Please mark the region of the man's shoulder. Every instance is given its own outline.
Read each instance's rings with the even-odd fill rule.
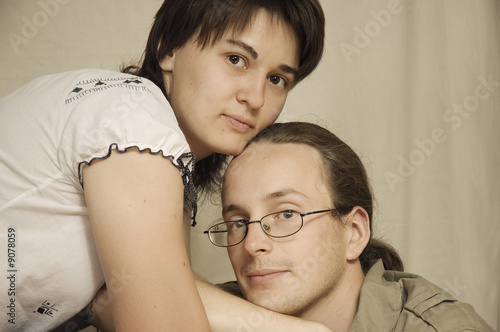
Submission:
[[[424,323],[430,325],[437,331],[445,331],[449,332],[454,331],[494,331],[476,312],[473,307],[469,304],[459,301],[450,294],[433,283],[418,275],[410,273],[391,271],[384,271],[384,279],[389,282],[397,282],[402,288],[403,306],[398,325],[410,326]],[[403,330],[412,331],[406,328]]]

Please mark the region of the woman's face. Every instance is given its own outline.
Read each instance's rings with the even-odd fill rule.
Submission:
[[[162,60],[160,64],[164,73],[166,90],[180,127],[198,160],[214,153],[236,155],[240,153],[248,141],[264,128],[274,122],[283,108],[288,92],[294,84],[295,74],[299,65],[299,56],[298,43],[291,27],[275,18],[264,10],[260,10],[248,26],[240,33],[228,32],[214,44],[210,44],[202,49],[194,38]]]

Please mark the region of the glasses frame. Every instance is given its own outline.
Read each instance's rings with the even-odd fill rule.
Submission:
[[[227,222],[225,221],[212,225],[203,233],[208,235],[210,242],[214,245],[220,247],[230,247],[235,246],[241,243],[246,237],[248,233],[248,225],[254,223],[260,223],[261,228],[268,237],[275,238],[283,238],[288,237],[295,234],[301,230],[303,226],[304,222],[304,217],[310,215],[321,213],[330,212],[337,210],[334,208],[332,209],[328,209],[312,211],[313,212],[302,213],[292,210],[286,210],[270,213],[264,216],[260,220],[248,221],[244,222],[245,227],[245,231],[244,235],[240,241],[234,244],[228,245],[222,245],[214,243],[210,235],[212,233],[211,229],[225,223]],[[301,224],[299,228],[294,232],[290,234],[281,236],[275,236],[270,234],[264,229],[264,225],[262,224],[262,220],[267,217],[273,215],[278,214],[284,212],[294,212],[299,214],[301,218]],[[241,220],[237,220],[236,222],[241,222]]]

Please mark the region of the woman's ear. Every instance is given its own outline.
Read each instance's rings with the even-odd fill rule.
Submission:
[[[356,206],[351,211],[348,216],[348,225],[351,229],[350,236],[348,240],[346,254],[346,259],[350,261],[358,259],[364,249],[367,245],[369,241],[371,232],[370,229],[370,222],[368,214],[362,207]]]
[[[175,65],[175,56],[176,52],[172,51],[163,58],[159,63],[159,65],[162,71],[163,78],[165,90],[167,94],[167,96],[170,96],[172,83],[171,82],[173,78],[172,78]]]
[[[160,67],[163,71],[164,72],[172,72],[175,66],[175,56],[176,52],[174,51],[172,51],[163,58],[159,63]]]

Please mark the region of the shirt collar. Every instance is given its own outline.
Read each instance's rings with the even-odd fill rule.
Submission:
[[[404,294],[399,283],[387,281],[384,277],[385,270],[382,262],[380,259],[371,267],[366,276],[361,289],[358,310],[351,326],[350,331],[367,331],[374,332],[372,327],[376,326],[378,331],[389,331],[393,330],[398,320],[405,301]]]

